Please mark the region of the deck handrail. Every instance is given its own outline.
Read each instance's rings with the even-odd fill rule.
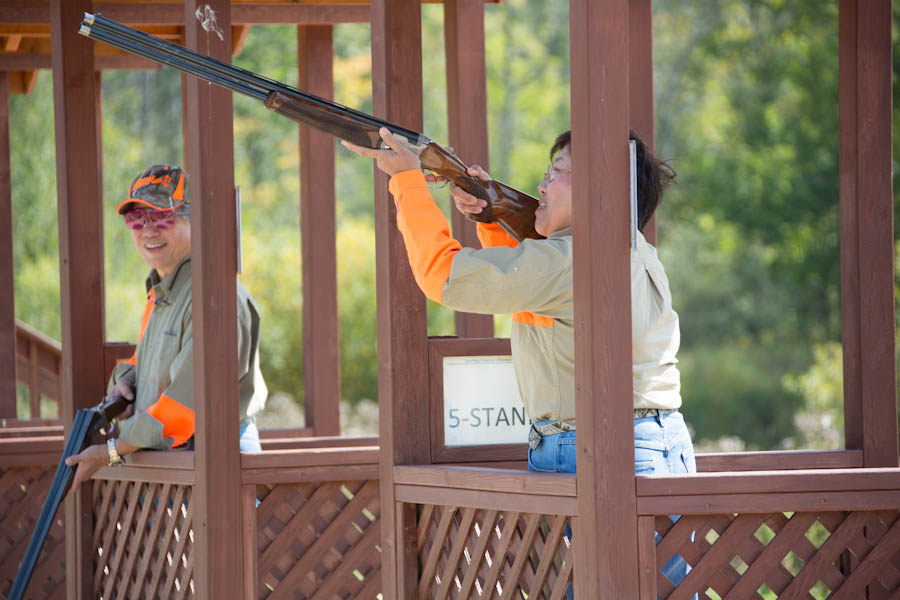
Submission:
[[[61,383],[60,374],[62,366],[62,349],[60,343],[36,329],[16,319],[15,324],[16,354],[16,382],[28,387],[29,392],[30,414],[31,418],[41,418],[40,395],[45,395],[58,403],[61,396]]]

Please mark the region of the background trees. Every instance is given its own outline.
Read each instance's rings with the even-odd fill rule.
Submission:
[[[660,216],[660,248],[681,320],[684,411],[700,445],[735,448],[834,447],[841,443],[840,291],[838,249],[837,3],[773,0],[696,3],[685,0],[656,0],[654,4],[657,151],[679,171],[678,183],[667,192]],[[270,389],[302,403],[301,291],[300,287],[297,128],[251,101],[235,97],[236,179],[243,194],[244,283],[258,299],[264,318],[263,367]],[[549,143],[569,125],[568,3],[511,0],[485,7],[491,173],[522,190],[535,190],[546,166]],[[167,71],[103,74],[104,114],[103,130],[106,258],[107,339],[134,339],[144,302],[141,283],[145,269],[113,211],[132,178],[149,162],[182,162],[180,75]],[[51,76],[44,72],[33,95],[11,99],[17,318],[59,337],[58,269]],[[338,244],[343,401],[351,405],[376,398],[374,247],[371,164],[337,150]],[[342,25],[335,28],[336,101],[371,112],[369,33],[366,25]],[[447,140],[441,5],[423,5],[425,131],[437,140]],[[236,64],[290,83],[296,83],[295,30],[291,27],[254,27]],[[430,303],[429,331],[437,335],[453,334],[451,313]],[[499,336],[508,331],[508,318],[497,317]]]

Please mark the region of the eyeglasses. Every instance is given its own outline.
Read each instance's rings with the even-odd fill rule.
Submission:
[[[123,215],[125,224],[130,230],[137,231],[144,229],[148,222],[152,222],[154,226],[157,230],[165,230],[174,226],[175,220],[175,212],[171,210],[167,211],[145,209],[141,208],[137,208],[126,211]]]
[[[573,171],[570,169],[562,169],[552,164],[551,164],[545,172],[543,182],[548,184],[553,181],[554,178],[561,174],[566,173],[570,173]]]

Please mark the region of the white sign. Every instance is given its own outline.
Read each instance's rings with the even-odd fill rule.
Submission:
[[[510,356],[458,356],[443,358],[444,443],[445,447],[517,443],[527,443],[530,424],[520,397]]]

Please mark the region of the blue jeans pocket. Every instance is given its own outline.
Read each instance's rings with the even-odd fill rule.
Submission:
[[[555,452],[545,452],[540,448],[536,450],[529,449],[528,456],[528,468],[530,471],[545,472],[556,472],[556,465]],[[542,446],[546,443],[543,441]]]
[[[663,443],[650,440],[635,439],[635,474],[647,474],[657,472],[665,472],[665,447]]]
[[[529,449],[528,456],[528,467],[530,471],[545,472],[563,472],[574,473],[576,469],[576,442],[575,431],[544,436],[536,449]]]

